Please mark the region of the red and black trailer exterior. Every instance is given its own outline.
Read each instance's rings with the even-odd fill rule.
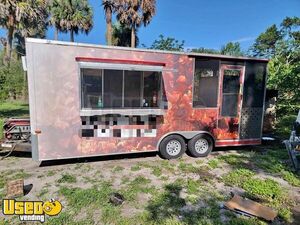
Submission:
[[[36,39],[26,39],[26,56],[28,75],[33,158],[40,161],[45,160],[152,151],[160,151],[165,158],[177,158],[187,150],[194,156],[206,156],[213,147],[260,144],[261,140],[264,106],[265,87],[267,74],[266,68],[268,61],[263,59],[217,55],[160,51],[62,42]]]

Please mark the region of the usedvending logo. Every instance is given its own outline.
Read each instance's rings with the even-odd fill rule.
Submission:
[[[13,199],[4,199],[3,202],[2,207],[2,211],[4,215],[18,215],[21,222],[22,221],[36,221],[45,222],[45,217],[46,215],[51,216],[55,216],[59,214],[60,213],[62,209],[62,205],[59,201],[52,199],[49,201],[17,201]]]

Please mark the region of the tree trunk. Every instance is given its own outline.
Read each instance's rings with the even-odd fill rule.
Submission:
[[[58,40],[58,29],[55,25],[54,38],[54,40]]]
[[[112,12],[110,8],[109,7],[106,11],[106,37],[107,45],[112,45]]]
[[[27,84],[28,86],[27,81],[28,83],[27,78],[27,73],[28,72],[24,71],[24,78],[23,89],[22,93],[24,102],[28,102],[28,88]]]
[[[4,58],[4,63],[5,65],[9,65],[11,58],[12,49],[12,45],[13,37],[14,29],[13,27],[9,27],[7,33],[7,37],[6,52],[6,56]]]
[[[131,29],[131,47],[134,48],[135,48],[135,40],[136,42],[135,37],[135,25],[133,25]]]
[[[74,32],[71,28],[70,33],[70,41],[73,42],[74,42]]]

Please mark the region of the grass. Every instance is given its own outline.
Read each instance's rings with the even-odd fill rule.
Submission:
[[[22,117],[29,116],[29,105],[25,103],[17,101],[13,101],[15,102],[1,102],[0,105],[0,139],[3,138],[3,124],[5,119],[11,117]]]
[[[88,189],[75,188],[71,188],[67,187],[64,186],[60,188],[59,193],[61,194],[67,199],[68,203],[68,207],[78,211],[85,207],[92,207],[103,206],[108,204],[109,195],[113,190],[110,183],[106,182],[103,182],[103,183]]]
[[[289,171],[287,171],[283,170],[282,172],[281,170],[281,175],[283,178],[285,180],[291,185],[293,186],[300,187],[300,180],[299,176]]]
[[[285,221],[289,223],[293,222],[292,221],[292,213],[290,209],[288,208],[281,207],[278,212],[278,216],[284,220]]]
[[[186,163],[182,161],[181,160],[178,166],[178,168],[181,172],[188,173],[197,173],[197,172],[199,168],[200,167],[196,167],[191,164]]]
[[[156,189],[155,187],[149,186],[149,185],[151,182],[151,180],[146,178],[142,176],[137,176],[137,177],[128,183],[125,188],[121,189],[120,191],[124,196],[127,201],[135,201],[139,193],[154,193]]]
[[[54,176],[57,172],[58,171],[51,170],[47,172],[47,177],[49,177]]]
[[[137,171],[141,170],[141,166],[137,164],[138,165],[135,165],[131,166],[131,171]]]
[[[212,159],[208,161],[208,165],[213,169],[220,167],[219,166],[219,160],[217,159]]]
[[[291,203],[287,201],[287,196],[282,188],[279,183],[274,180],[269,178],[265,179],[256,178],[254,173],[247,169],[236,169],[223,176],[223,180],[226,185],[233,186],[237,186],[245,190],[245,196],[256,201],[262,202],[280,211],[279,216],[288,223],[291,219],[291,213],[287,206]],[[282,211],[283,207],[286,209]]]
[[[242,187],[251,198],[258,199],[268,202],[273,203],[282,203],[283,200],[284,202],[283,195],[283,191],[280,185],[275,181],[271,179],[265,179],[251,178],[246,180],[242,186]]]
[[[124,167],[119,166],[115,166],[112,170],[113,173],[116,173],[121,171],[124,170]]]
[[[225,184],[229,186],[233,186],[233,185],[241,187],[246,181],[247,180],[255,175],[253,172],[247,169],[237,169],[230,172],[222,178]]]
[[[56,181],[59,183],[76,183],[77,181],[76,177],[74,175],[66,174],[68,173],[64,174],[63,174],[61,178]]]
[[[292,215],[291,210],[292,205],[287,200],[281,185],[273,179],[265,179],[259,178],[258,171],[267,175],[283,179],[295,187],[300,187],[300,178],[290,167],[286,150],[283,145],[264,146],[264,152],[257,150],[260,148],[254,148],[250,151],[242,151],[235,154],[226,153],[213,158],[206,163],[206,160],[197,160],[194,164],[188,163],[183,159],[176,161],[158,160],[154,163],[146,162],[140,162],[126,168],[119,166],[111,167],[111,173],[119,172],[124,174],[127,170],[136,171],[143,169],[143,177],[137,173],[130,173],[121,177],[121,186],[115,190],[110,182],[106,182],[98,170],[92,178],[82,176],[83,181],[91,182],[94,187],[84,189],[75,187],[77,181],[76,176],[66,173],[61,176],[55,183],[59,183],[59,193],[66,203],[64,205],[65,210],[56,217],[48,217],[45,224],[75,224],[80,225],[97,223],[96,219],[102,224],[173,224],[183,224],[187,225],[196,224],[219,224],[234,225],[243,224],[248,225],[265,224],[257,219],[240,217],[228,212],[228,221],[221,221],[222,217],[218,202],[223,202],[229,197],[215,189],[213,169],[227,167],[231,171],[221,178],[226,185],[239,187],[245,190],[245,196],[257,200],[278,210],[279,217],[287,223],[291,222]],[[7,103],[4,105],[0,104],[0,124],[4,117],[15,116],[20,116],[28,114],[28,106],[18,103]],[[15,172],[8,170],[0,174],[0,200],[3,195],[2,191],[8,179],[26,178],[32,175],[21,170]],[[288,116],[279,120],[277,125],[278,129],[277,134],[281,137],[288,137],[291,125],[295,118],[294,116]],[[119,192],[125,196],[125,206],[114,206],[109,203],[109,195],[113,192]],[[73,168],[84,173],[94,169],[90,164],[77,163]],[[162,186],[154,186],[146,174],[153,174],[150,179],[155,179],[166,185]],[[37,195],[42,198],[47,196],[49,190],[45,185]],[[133,209],[128,218],[122,210],[128,206],[138,208],[138,210]],[[62,174],[59,170],[51,170],[46,173],[46,177]],[[76,219],[76,214],[84,211],[84,218]],[[99,217],[93,217],[93,212],[99,212]],[[147,196],[146,200],[140,201],[143,194]],[[174,175],[176,180],[172,182]],[[67,186],[72,183],[72,187]]]
[[[269,147],[266,152],[262,153],[258,151],[249,152],[245,152],[238,154],[225,154],[217,157],[219,158],[217,159],[231,166],[233,169],[254,168],[260,169],[269,174],[275,176],[279,177],[286,181],[291,185],[296,187],[300,187],[300,179],[299,175],[294,172],[293,171],[290,164],[288,155],[286,150],[283,145],[274,145]]]
[[[49,193],[49,189],[47,187],[43,187],[40,192],[39,191],[38,197],[42,197]]]
[[[162,174],[162,169],[161,168],[156,166],[157,167],[153,167],[152,170],[152,174],[156,176],[157,177],[161,176]]]
[[[5,184],[10,180],[25,179],[31,176],[31,174],[24,172],[24,170],[22,169],[15,172],[10,170],[9,170],[2,172],[1,171],[0,178],[0,189],[4,188]]]
[[[265,201],[270,203],[273,202],[282,202],[283,195],[283,191],[280,185],[275,181],[271,179],[262,179],[254,177],[255,173],[247,169],[237,169],[230,172],[226,175],[223,178],[224,183],[230,186],[237,186],[242,188],[246,191],[246,195],[251,198],[253,199],[257,199]]]
[[[197,194],[199,186],[199,181],[194,180],[190,178],[188,178],[187,183],[187,193],[190,194]]]

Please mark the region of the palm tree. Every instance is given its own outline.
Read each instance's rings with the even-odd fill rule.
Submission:
[[[113,46],[117,46],[130,47],[131,45],[131,28],[124,24],[121,24],[117,22],[118,23],[113,24],[112,27],[112,44]],[[136,47],[139,43],[139,39],[137,35],[137,31],[136,29],[135,38],[135,45]]]
[[[63,8],[62,10],[62,5],[61,0],[52,0],[52,1],[49,5],[49,11],[51,16],[49,22],[50,25],[54,26],[54,39],[57,40],[58,40],[58,33],[61,32],[66,32],[60,25],[61,19],[64,13]]]
[[[102,5],[104,9],[106,21],[106,37],[107,45],[112,45],[112,13],[116,11],[118,6],[118,1],[116,0],[102,0]]]
[[[36,0],[0,0],[0,26],[7,30],[7,34],[6,39],[7,39],[6,46],[6,55],[4,59],[5,64],[9,64],[11,57],[13,39],[16,32],[20,32],[23,38],[37,35],[44,32],[46,28],[46,19],[48,15],[46,8],[47,8],[47,0],[34,1]]]
[[[156,0],[119,0],[120,4],[118,8],[117,17],[117,19],[121,22],[119,23],[125,24],[131,28],[131,47],[135,48],[135,39],[136,29],[140,27],[143,23],[145,27],[146,26],[150,23],[152,18],[155,14],[156,10]]]
[[[55,9],[51,10],[51,23],[55,26],[58,31],[70,31],[70,41],[74,43],[74,34],[78,34],[79,31],[87,33],[92,29],[93,23],[93,14],[92,9],[87,0],[56,0]]]

